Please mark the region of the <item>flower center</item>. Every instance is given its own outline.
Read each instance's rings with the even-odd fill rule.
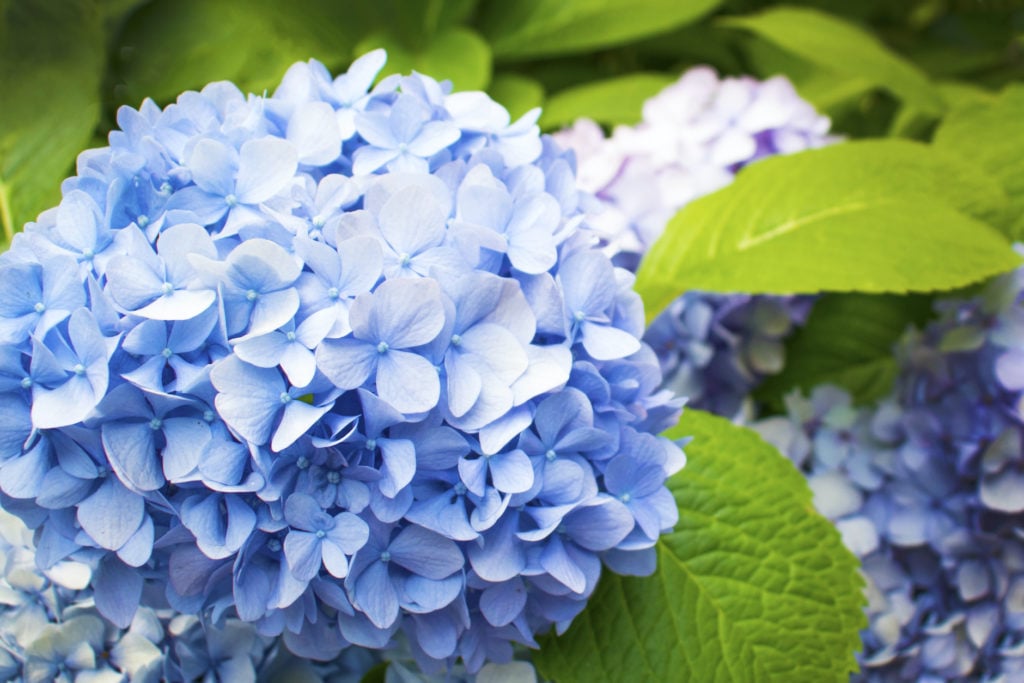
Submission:
[[[258,292],[252,289],[251,289],[246,292],[246,299],[251,302],[256,300],[259,296]]]
[[[316,228],[323,228],[326,222],[326,219],[319,215],[313,218],[312,223]]]
[[[207,423],[213,422],[215,418],[215,413],[211,410],[208,409],[204,411],[203,416],[204,421],[209,422]]]
[[[162,427],[162,420],[158,418],[152,418],[149,422],[149,426],[151,430],[156,431],[160,430]]]
[[[339,299],[340,295],[340,290],[336,287],[331,287],[327,292],[328,297],[333,300]]]
[[[320,529],[318,530],[317,530],[315,534],[318,539],[322,539],[326,536],[326,532],[324,530]]]
[[[286,335],[286,339],[291,342],[294,342],[296,339],[296,335],[294,331],[289,331]]]
[[[366,440],[365,444],[365,448],[370,451],[375,451],[377,444],[376,439],[371,438]]]
[[[23,389],[27,389],[31,388],[33,384],[33,380],[30,377],[26,377],[22,379],[20,384]]]
[[[164,282],[161,287],[162,295],[165,296],[169,296],[173,293],[174,289],[174,285],[168,282]]]
[[[464,496],[467,492],[467,487],[461,482],[457,482],[453,488],[456,495],[460,496]]]
[[[399,257],[399,262],[402,267],[407,267],[411,261],[411,256],[407,253],[402,253]]]
[[[300,456],[296,461],[296,466],[301,470],[306,469],[310,466],[310,462],[308,458],[304,456]]]
[[[391,555],[389,551],[385,550],[385,551],[381,552],[380,557],[381,562],[386,563],[390,561],[391,557]]]
[[[390,347],[386,342],[382,341],[376,347],[378,354],[383,354],[387,353]]]
[[[453,334],[451,338],[451,345],[457,347],[461,345],[462,341],[462,337],[458,334]]]
[[[326,477],[328,482],[332,484],[337,484],[340,482],[341,476],[340,472],[332,470],[328,472]]]
[[[619,498],[621,502],[626,503],[628,504],[631,500],[631,494],[627,492],[628,493],[623,493]]]
[[[72,369],[75,375],[80,376],[85,375],[86,371],[85,366],[78,362]]]
[[[281,392],[279,399],[282,404],[288,404],[293,398],[286,392]]]
[[[237,197],[233,194],[228,194],[225,198],[225,203],[230,207],[234,207],[237,203]]]
[[[557,458],[557,452],[553,449],[548,449],[545,454],[546,459],[550,462]]]
[[[586,316],[585,312],[581,310],[577,310],[573,316],[576,322],[582,322],[585,320]]]
[[[40,314],[44,312],[46,308],[45,304],[41,302],[35,304],[33,308],[35,312]]]
[[[166,347],[161,351],[161,355],[165,358],[169,358],[168,359],[173,355],[173,351],[168,347]]]
[[[275,553],[280,551],[282,546],[279,540],[275,538],[271,538],[266,545],[267,549]]]
[[[145,228],[149,224],[150,220],[148,216],[144,214],[140,214],[136,220],[137,225],[141,228]]]

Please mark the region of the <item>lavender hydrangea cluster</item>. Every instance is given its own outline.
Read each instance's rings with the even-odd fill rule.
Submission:
[[[790,82],[780,75],[762,82],[749,77],[721,79],[710,67],[695,67],[644,104],[642,121],[635,126],[616,126],[609,138],[595,122],[583,118],[555,137],[578,154],[580,186],[595,198],[589,223],[616,264],[635,272],[644,253],[660,236],[670,218],[687,203],[727,185],[741,168],[764,157],[820,147],[839,139],[828,134],[830,121],[798,96]],[[812,300],[805,297],[734,296],[689,292],[676,301],[652,323],[644,339],[656,350],[668,387],[688,397],[690,405],[732,417],[749,414],[749,392],[764,376],[779,372],[784,362],[782,340],[807,318]]]
[[[170,107],[122,108],[108,147],[83,153],[57,207],[29,224],[0,262],[0,501],[34,530],[37,566],[46,572],[70,559],[88,566],[95,610],[124,630],[146,609],[170,609],[202,630],[243,622],[255,638],[277,638],[298,657],[332,660],[350,644],[381,649],[403,640],[425,669],[444,670],[460,658],[469,672],[512,658],[512,642],[532,646],[537,632],[565,628],[586,603],[604,564],[619,572],[652,572],[655,541],[678,517],[664,480],[685,463],[680,448],[657,434],[675,421],[682,402],[663,390],[657,357],[642,340],[643,311],[629,272],[614,266],[585,233],[571,155],[538,134],[536,110],[517,121],[481,92],[456,93],[425,75],[387,77],[370,89],[386,58],[377,50],[334,79],[317,61],[292,66],[272,97],[246,96],[228,82],[184,94]]]
[[[818,509],[835,522],[849,548],[862,558],[868,588],[870,626],[864,631],[861,680],[871,682],[974,680],[1005,683],[1024,678],[1024,316],[1024,270],[991,282],[983,294],[970,300],[945,300],[938,305],[939,318],[920,332],[911,333],[899,348],[900,376],[892,396],[874,406],[854,407],[848,395],[833,387],[818,387],[809,398],[790,396],[788,416],[762,421],[757,427],[807,472]]]

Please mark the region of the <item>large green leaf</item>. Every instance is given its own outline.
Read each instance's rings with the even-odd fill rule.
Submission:
[[[251,0],[241,3],[230,0],[157,0],[144,6],[131,16],[121,32],[116,76],[119,81],[118,96],[121,101],[136,106],[146,96],[163,103],[170,101],[183,91],[200,88],[212,81],[231,80],[245,91],[258,92],[274,88],[291,63],[315,58],[334,68],[348,64],[356,37],[362,29],[345,10],[345,5],[327,0],[294,0],[287,2],[272,0]]]
[[[1014,267],[1020,263],[1005,237],[984,221],[1004,214],[1006,198],[999,185],[976,167],[922,144],[899,140],[849,142],[798,154],[764,159],[743,170],[730,186],[683,207],[642,261],[635,286],[644,298],[648,314],[653,316],[680,293],[693,289],[724,292],[787,294],[827,291],[922,292],[960,287]]]
[[[825,295],[816,302],[806,325],[797,331],[786,345],[786,364],[782,373],[766,379],[756,392],[760,398],[781,408],[778,398],[797,386],[807,391],[820,384],[827,383],[836,384],[848,390],[857,402],[866,403],[886,395],[891,389],[897,370],[893,347],[910,325],[923,323],[931,313],[931,297],[924,295],[899,296],[837,293]]]
[[[100,115],[100,85],[104,63],[104,37],[101,16],[93,2],[78,0],[27,2],[19,0],[0,0],[0,221],[5,242],[27,221],[58,201],[60,182],[71,172],[76,155],[89,144]]]
[[[377,33],[359,42],[355,51],[356,57],[378,47],[388,51],[388,62],[380,76],[396,73],[404,74],[416,70],[439,80],[450,79],[456,90],[478,90],[486,88],[491,78],[492,68],[490,47],[478,34],[468,28],[457,27],[438,32],[431,41],[418,50],[410,50],[388,33]]]
[[[516,0],[482,3],[480,25],[491,43],[496,57],[509,60],[573,53],[622,44],[642,37],[664,33],[698,19],[719,5],[723,0],[649,0],[639,3],[628,0]]]
[[[640,121],[644,102],[675,81],[675,77],[663,74],[647,73],[636,73],[586,84],[568,89],[551,96],[546,103],[540,122],[543,129],[550,129],[570,124],[578,118],[586,117],[606,125],[625,124],[634,124]]]
[[[855,667],[854,652],[859,646],[859,630],[864,626],[862,586],[855,558],[844,548],[834,527],[814,511],[805,478],[782,456],[753,432],[701,411],[689,410],[670,436],[694,436],[687,448],[688,465],[668,482],[681,512],[676,529],[658,542],[658,568],[654,577],[640,578],[604,574],[589,605],[562,637],[545,639],[535,661],[543,675],[559,683],[618,683],[626,681],[676,681],[702,683],[761,681],[846,681]]]
[[[808,60],[847,76],[861,78],[889,91],[919,109],[934,114],[941,114],[945,107],[942,97],[923,72],[888,48],[869,32],[831,14],[808,8],[778,6],[754,15],[731,17],[721,20],[724,24],[747,29]]]
[[[1010,219],[1008,231],[1012,239],[1019,240],[1024,239],[1024,84],[1008,87],[993,103],[972,101],[953,111],[945,118],[935,134],[934,143],[937,147],[972,161],[982,167],[1001,182],[1006,189],[1010,202],[1007,215]]]

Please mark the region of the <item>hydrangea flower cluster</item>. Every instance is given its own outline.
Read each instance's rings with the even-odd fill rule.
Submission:
[[[186,683],[197,680],[243,681],[248,680],[296,680],[310,672],[319,680],[356,683],[381,659],[372,651],[352,648],[327,665],[298,660],[270,638],[258,635],[255,626],[231,617],[217,628],[203,628],[199,619],[164,609],[139,608],[127,628],[119,628],[103,618],[96,609],[89,586],[91,571],[89,565],[65,560],[41,574],[35,564],[32,534],[18,518],[0,510],[0,553],[4,559],[0,574],[0,681],[50,682],[93,681],[97,683],[155,683],[159,681]]]
[[[388,77],[370,89],[386,57],[377,50],[334,79],[317,61],[293,66],[272,98],[247,96],[227,82],[184,94],[170,107],[122,108],[109,147],[83,153],[58,205],[26,228],[0,262],[0,488],[3,505],[35,529],[36,563],[46,571],[68,558],[89,565],[96,609],[120,629],[131,626],[139,605],[197,616],[200,629],[234,619],[253,624],[258,637],[277,637],[300,658],[333,659],[350,643],[380,649],[403,637],[423,666],[445,669],[460,657],[469,671],[512,657],[512,642],[534,645],[534,633],[568,626],[594,588],[603,563],[620,572],[652,572],[656,537],[675,523],[678,511],[663,481],[685,463],[679,446],[655,435],[674,423],[682,403],[664,390],[655,353],[641,341],[644,313],[630,273],[613,266],[584,233],[571,156],[538,134],[535,111],[512,123],[507,112],[481,92],[457,93],[423,75]]]
[[[759,422],[758,429],[807,472],[818,509],[835,522],[849,548],[861,557],[868,585],[870,627],[865,631],[860,680],[877,682],[971,680],[1010,682],[1024,677],[1024,320],[1024,270],[994,280],[982,295],[972,300],[946,300],[937,305],[939,318],[922,331],[910,333],[899,349],[900,376],[892,396],[874,406],[853,407],[847,394],[833,387],[818,387],[807,400],[794,394],[789,401],[789,415]]]
[[[635,272],[644,253],[663,232],[668,221],[684,204],[727,185],[741,168],[761,158],[819,147],[839,140],[827,134],[831,122],[798,96],[788,79],[778,76],[762,82],[749,77],[720,79],[711,67],[695,67],[644,104],[642,121],[635,126],[616,126],[609,138],[595,122],[583,118],[555,137],[578,153],[579,185],[596,199],[590,223],[613,262]],[[732,296],[690,292],[676,300],[651,324],[645,339],[657,352],[668,387],[688,397],[690,405],[732,417],[750,412],[746,395],[764,376],[780,372],[784,359],[781,340],[805,321],[812,301],[805,297]]]

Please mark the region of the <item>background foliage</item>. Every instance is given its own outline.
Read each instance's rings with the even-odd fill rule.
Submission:
[[[60,185],[82,149],[103,144],[123,103],[137,107],[146,96],[164,106],[185,90],[226,78],[257,94],[274,87],[291,63],[315,57],[337,73],[357,55],[381,46],[390,54],[385,74],[413,69],[452,81],[456,90],[486,89],[516,116],[543,105],[542,127],[551,131],[585,115],[606,126],[639,121],[642,103],[693,64],[711,64],[723,74],[787,75],[802,95],[833,120],[833,130],[851,138],[901,138],[912,140],[862,143],[767,162],[743,173],[732,187],[688,206],[642,268],[638,282],[651,313],[685,289],[782,293],[829,291],[804,330],[790,341],[790,357],[799,359],[760,391],[769,407],[788,389],[832,380],[866,401],[885,393],[892,380],[891,345],[906,324],[927,318],[929,293],[969,285],[1017,264],[1007,243],[1024,235],[1024,114],[1024,40],[1024,4],[1010,0],[860,0],[793,0],[786,4],[756,0],[559,0],[377,0],[366,2],[249,0],[0,0],[0,218],[4,241],[60,198]],[[671,483],[681,506],[681,525],[661,543],[661,580],[609,579],[566,638],[549,643],[538,665],[556,680],[599,680],[575,665],[615,642],[626,650],[613,666],[642,666],[657,674],[685,672],[697,680],[766,680],[842,680],[852,665],[850,637],[861,625],[853,565],[825,520],[809,515],[809,492],[795,472],[780,470],[764,497],[750,495],[762,472],[785,467],[772,450],[741,429],[696,414],[682,423],[680,434],[704,436],[691,452],[691,465]],[[758,557],[758,543],[773,548],[771,568],[783,577],[832,572],[798,584],[801,597],[754,564],[716,556]],[[695,518],[722,507],[741,511],[716,522],[739,529],[717,536]],[[604,639],[630,605],[636,643]],[[763,636],[779,651],[806,652],[798,672],[757,646]],[[773,603],[755,620],[745,610],[771,592]],[[696,647],[692,660],[672,651],[680,641]],[[774,514],[787,525],[781,529],[757,521]],[[625,680],[613,667],[603,669],[608,680]],[[732,487],[712,485],[737,472]],[[854,207],[842,216],[829,212],[836,206]],[[815,659],[828,646],[837,656]]]

